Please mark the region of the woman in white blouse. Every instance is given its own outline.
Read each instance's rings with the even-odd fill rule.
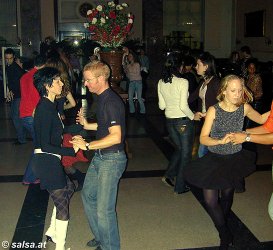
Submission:
[[[184,184],[183,169],[191,160],[192,150],[194,139],[194,120],[200,120],[203,116],[201,112],[193,113],[188,106],[188,94],[189,85],[188,80],[182,78],[180,73],[182,58],[177,52],[168,56],[162,74],[162,76],[158,84],[159,109],[165,110],[166,123],[170,138],[175,146],[175,150],[172,156],[162,181],[169,186],[174,186],[174,192],[180,194],[187,192],[191,189]],[[176,180],[174,185],[174,179]]]

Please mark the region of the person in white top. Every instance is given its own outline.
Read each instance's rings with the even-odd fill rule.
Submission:
[[[164,111],[165,109],[166,123],[170,138],[175,146],[175,150],[172,156],[162,181],[169,186],[174,186],[174,193],[181,194],[189,191],[190,189],[185,185],[183,175],[183,168],[191,161],[192,150],[194,139],[194,120],[200,120],[203,116],[202,112],[193,113],[188,106],[188,100],[189,92],[188,94],[189,85],[188,80],[181,78],[180,70],[181,68],[181,56],[177,53],[168,55],[162,74],[162,76],[158,84],[158,88],[159,108]],[[175,185],[174,182],[175,177],[176,178]]]

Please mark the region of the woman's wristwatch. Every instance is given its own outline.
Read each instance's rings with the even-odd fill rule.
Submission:
[[[246,142],[250,142],[251,140],[250,134],[248,133],[246,133],[246,137],[245,140]]]

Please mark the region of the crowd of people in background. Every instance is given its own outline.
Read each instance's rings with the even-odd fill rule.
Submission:
[[[244,178],[255,171],[255,153],[242,147],[242,142],[250,142],[250,135],[243,131],[249,129],[257,124],[263,124],[268,120],[269,112],[259,114],[268,108],[263,101],[263,85],[261,76],[257,72],[258,60],[252,57],[249,46],[243,46],[239,52],[233,51],[228,62],[223,65],[221,70],[216,64],[216,59],[208,52],[202,52],[196,56],[177,50],[167,55],[161,79],[158,83],[158,90],[159,108],[165,111],[166,124],[170,139],[175,148],[166,171],[162,180],[166,185],[173,188],[176,194],[182,194],[189,191],[191,187],[198,187],[202,189],[205,203],[205,208],[219,233],[220,243],[220,249],[224,250],[233,244],[233,237],[227,223],[233,201],[234,192],[245,192]],[[198,159],[191,160],[192,154],[195,123],[201,129]],[[185,61],[191,56],[192,65],[192,78],[187,77],[184,71]],[[244,132],[244,140],[239,143],[234,134]],[[196,100],[198,105],[189,106]],[[200,84],[195,85],[194,80]],[[200,122],[194,123],[194,119]]]
[[[95,237],[86,244],[104,250],[111,245],[115,249],[119,249],[119,237],[115,212],[117,186],[127,161],[123,150],[125,142],[125,115],[124,104],[120,102],[109,87],[108,80],[111,71],[107,65],[99,61],[96,53],[88,58],[89,63],[83,68],[74,52],[69,53],[65,48],[56,45],[52,39],[47,38],[41,48],[41,54],[35,56],[33,67],[26,72],[12,49],[6,49],[5,54],[8,87],[7,101],[11,103],[11,116],[17,135],[16,145],[26,144],[26,131],[31,135],[34,147],[22,181],[26,185],[40,183],[42,189],[47,189],[54,203],[50,227],[46,232],[47,240],[56,243],[56,249],[64,249],[66,233],[69,219],[69,201],[75,190],[83,189],[82,198],[91,229]],[[272,129],[251,129],[259,124],[267,123],[273,117],[267,111],[269,103],[264,97],[266,87],[262,77],[259,73],[259,61],[252,56],[249,46],[243,46],[240,50],[231,52],[230,58],[222,65],[218,64],[213,55],[208,52],[193,53],[189,50],[176,50],[166,55],[162,72],[157,87],[159,107],[165,114],[167,131],[175,149],[162,180],[168,186],[174,189],[175,194],[183,194],[191,190],[191,186],[202,188],[207,211],[219,233],[221,250],[227,249],[233,242],[233,237],[226,222],[233,202],[234,191],[245,192],[244,178],[255,171],[255,152],[250,152],[243,147],[241,143],[251,141],[249,133],[267,134]],[[143,48],[133,49],[123,47],[123,63],[124,79],[127,83],[129,116],[134,116],[138,111],[142,117],[146,114],[145,101],[148,95],[149,75],[152,66]],[[81,109],[77,116],[78,127],[73,126],[74,134],[64,143],[62,134],[71,132],[65,110],[74,108],[78,105],[75,97],[79,83],[87,87],[92,94],[97,96],[96,107],[97,123],[88,123]],[[66,165],[60,158],[70,156],[82,161],[88,161],[81,153],[91,149],[96,151],[87,174],[88,180],[84,182],[84,174],[70,164]],[[110,179],[110,175],[103,176],[112,183],[107,188],[100,182],[95,181],[101,174],[96,166],[109,167],[102,159],[102,155],[109,155],[109,160],[117,162],[116,178]],[[80,134],[83,129],[98,130],[97,140],[87,143]],[[196,129],[196,124],[201,132],[197,159],[191,159]],[[271,138],[260,139],[253,136],[253,142],[269,144]],[[105,236],[110,227],[112,234],[110,238]],[[50,165],[52,172],[45,172],[41,166],[46,170]],[[96,196],[95,200],[89,200],[90,195]],[[115,190],[114,195],[110,195],[110,189]],[[107,214],[107,207],[112,214]],[[97,209],[101,214],[96,216]],[[102,119],[105,114],[108,119]],[[106,218],[113,222],[108,223]]]

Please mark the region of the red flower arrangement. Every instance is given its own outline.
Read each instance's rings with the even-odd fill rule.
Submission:
[[[96,8],[87,11],[88,22],[83,25],[90,30],[91,34],[91,39],[98,42],[102,47],[115,48],[120,47],[127,37],[128,36],[133,24],[134,16],[130,13],[122,13],[123,10],[128,7],[128,3],[124,3],[116,5],[113,1],[110,1],[105,4],[97,5]]]

